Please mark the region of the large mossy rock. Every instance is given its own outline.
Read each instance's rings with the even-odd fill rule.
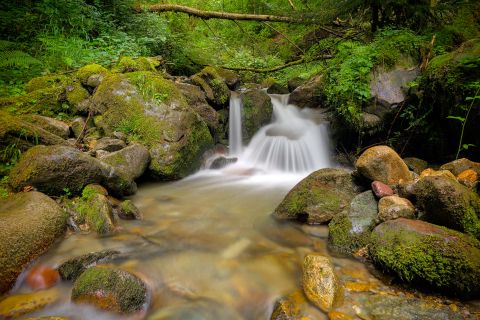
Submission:
[[[257,89],[253,89],[242,94],[241,98],[243,102],[242,117],[242,135],[244,144],[248,144],[251,139],[261,127],[270,123],[271,121],[273,110],[273,106],[270,98],[264,90]]]
[[[66,222],[67,216],[63,209],[53,200],[41,193],[37,192],[31,192],[27,193],[20,193],[4,200],[0,201],[0,277],[0,294],[8,291],[14,283],[17,277],[28,264],[47,250],[58,238],[62,236],[66,228]]]
[[[133,58],[128,56],[126,57],[122,57],[112,69],[112,72],[117,72],[124,73],[142,71],[156,71],[156,68],[162,64],[160,60],[153,57],[143,57]]]
[[[75,75],[84,86],[96,87],[100,84],[104,77],[108,75],[109,71],[105,68],[100,65],[96,64],[90,64],[84,66],[77,71]]]
[[[51,132],[52,130],[47,131],[47,130],[30,121],[29,116],[24,117],[22,116],[17,116],[5,111],[0,111],[0,150],[4,153],[0,157],[5,158],[8,154],[5,149],[12,145],[22,152],[26,151],[37,144],[52,145],[68,145],[67,141],[61,137]],[[4,160],[9,160],[7,159],[1,159]]]
[[[424,219],[430,222],[463,232],[469,233],[475,237],[480,238],[480,198],[478,194],[454,180],[444,176],[428,176],[419,180],[414,187],[414,193],[417,198],[417,205],[426,212]]]
[[[86,303],[91,304],[101,309],[121,313],[130,313],[141,310],[146,302],[147,298],[147,290],[145,284],[135,276],[125,271],[117,269],[102,267],[91,267],[81,274],[76,280],[73,286],[71,298],[74,303]]]
[[[324,90],[325,80],[322,75],[317,75],[301,85],[295,88],[289,97],[288,103],[293,104],[301,108],[317,108],[322,107],[325,100],[325,95]]]
[[[25,121],[33,124],[47,131],[64,139],[68,139],[70,135],[70,126],[64,122],[53,118],[36,115],[30,115],[20,118]]]
[[[132,181],[140,177],[144,173],[148,166],[150,161],[150,155],[146,147],[138,143],[134,143],[125,148],[115,152],[110,153],[102,157],[101,161],[106,163],[113,167],[118,173],[122,175],[128,180]]]
[[[85,186],[91,183],[98,183],[106,186],[113,194],[121,196],[133,194],[136,190],[136,186],[133,181],[125,179],[110,166],[72,147],[55,145],[56,146],[46,146],[40,145],[32,148],[23,154],[19,162],[11,171],[9,180],[12,187],[17,190],[30,185],[47,194],[59,196],[65,194],[66,190],[74,194],[79,194]]]
[[[223,70],[219,73],[219,69],[213,67],[207,66],[200,72],[196,74],[191,77],[192,82],[202,88],[205,93],[207,99],[209,103],[217,109],[217,110],[227,106],[230,96],[230,91],[226,81],[227,80],[224,76],[223,78],[221,73],[227,70]]]
[[[413,283],[417,286],[421,284],[427,285],[447,294],[452,294],[467,297],[479,296],[480,290],[480,242],[467,235],[418,220],[400,218],[385,222],[377,226],[372,233],[369,248],[369,253],[375,264],[381,268],[396,275],[405,282]]]
[[[199,114],[204,122],[207,124],[211,132],[215,132],[219,126],[219,115],[215,109],[209,105],[206,99],[205,93],[197,86],[189,84],[183,83],[175,83],[185,97],[189,106]]]
[[[93,98],[93,102],[101,116],[97,124],[108,134],[118,131],[125,133],[131,141],[137,141],[148,148],[151,156],[149,168],[152,174],[159,179],[175,179],[183,177],[191,173],[200,166],[200,159],[203,152],[213,145],[213,139],[206,124],[196,112],[188,106],[187,101],[183,95],[173,82],[165,79],[155,72],[132,72],[127,74],[114,74],[105,78],[97,89]]]
[[[368,244],[371,232],[376,225],[378,217],[378,208],[377,201],[372,191],[366,191],[356,196],[351,202],[349,210],[341,214],[335,216],[329,224],[329,246],[336,251],[346,254],[352,254],[357,250],[364,247]]]
[[[394,150],[387,146],[376,146],[368,149],[358,158],[355,164],[358,171],[365,177],[373,181],[377,180],[386,184],[389,185],[395,184],[401,181],[406,182],[412,180],[412,176],[407,166],[397,153]]]
[[[361,187],[355,184],[354,178],[349,171],[342,169],[326,168],[314,172],[297,184],[286,196],[275,210],[273,216],[279,219],[296,219],[312,224],[328,223],[334,216],[349,208],[350,203],[354,196],[361,191]]]

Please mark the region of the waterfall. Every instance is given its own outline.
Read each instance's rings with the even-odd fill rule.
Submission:
[[[267,171],[277,171],[295,173],[306,173],[322,168],[331,166],[328,132],[326,124],[318,124],[307,117],[298,107],[288,104],[288,95],[275,95],[270,95],[273,106],[273,121],[259,130],[252,138],[248,146],[242,151],[241,125],[241,101],[238,95],[232,96],[230,103],[230,125],[229,132],[230,154],[238,156],[239,163]]]
[[[229,106],[229,154],[232,156],[237,156],[241,154],[243,148],[242,141],[242,103],[240,95],[238,93],[232,92],[230,99]]]
[[[288,105],[288,95],[271,95],[273,107],[273,122],[261,128],[254,136],[248,146],[242,154],[240,158],[244,161],[268,171],[274,170],[297,173],[302,172],[310,172],[317,169],[330,166],[330,155],[327,128],[325,124],[317,124],[303,115],[299,108],[293,105]]]

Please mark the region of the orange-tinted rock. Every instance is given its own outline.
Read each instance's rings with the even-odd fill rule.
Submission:
[[[456,180],[456,178],[450,171],[446,170],[438,170],[438,171],[431,168],[426,168],[428,169],[423,170],[420,175],[420,179],[430,176],[441,176],[454,180]]]
[[[375,181],[371,184],[372,190],[377,198],[382,198],[386,196],[392,196],[394,193],[394,191],[387,185],[379,181]]]
[[[394,150],[387,146],[376,146],[368,149],[358,158],[355,165],[358,171],[365,177],[373,181],[377,180],[389,185],[412,180],[412,176],[406,164]]]
[[[57,283],[60,277],[58,271],[48,266],[43,265],[39,265],[32,268],[28,274],[26,280],[29,286],[34,290],[45,289],[51,288],[53,286]]]
[[[467,187],[471,188],[475,187],[479,180],[479,176],[477,172],[471,169],[467,169],[467,170],[461,172],[457,177],[458,182],[459,182]]]

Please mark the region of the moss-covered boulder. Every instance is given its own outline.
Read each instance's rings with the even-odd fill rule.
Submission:
[[[109,74],[108,70],[100,65],[96,64],[90,64],[84,66],[78,70],[75,75],[79,80],[81,84],[85,86],[96,87],[100,84],[104,77]]]
[[[29,81],[25,86],[25,91],[28,93],[38,90],[54,87],[61,87],[66,85],[70,81],[69,77],[63,75],[51,74],[53,75],[48,75],[34,78]]]
[[[120,196],[133,194],[136,190],[136,186],[133,181],[125,179],[112,167],[72,147],[55,145],[56,146],[46,146],[40,145],[32,148],[23,154],[19,162],[11,171],[9,180],[12,187],[17,190],[30,185],[50,195],[64,195],[66,190],[74,194],[79,194],[85,186],[91,183],[98,183],[107,187],[112,193]]]
[[[189,107],[185,98],[172,81],[166,80],[158,74],[151,72],[133,72],[125,75],[119,74],[114,74],[106,78],[98,88],[93,98],[98,109],[102,116],[98,124],[108,135],[116,131],[126,133],[130,141],[136,141],[146,146],[149,150],[151,157],[149,168],[151,173],[156,177],[162,179],[177,179],[187,175],[200,166],[201,153],[213,145],[213,140],[206,124],[196,112]]]
[[[138,143],[134,143],[123,149],[115,152],[110,153],[107,155],[102,157],[101,161],[106,163],[115,168],[120,174],[124,175],[126,179],[132,181],[140,177],[144,173],[148,166],[150,161],[150,155],[146,147]]]
[[[66,222],[67,216],[63,209],[53,200],[41,193],[37,192],[29,192],[27,193],[20,193],[0,201],[0,266],[0,294],[8,291],[14,283],[17,277],[29,263],[47,250],[58,238],[62,236],[66,228]]]
[[[63,280],[76,280],[85,270],[98,264],[107,262],[116,258],[120,256],[120,252],[115,250],[104,250],[102,251],[89,253],[81,256],[70,259],[64,262],[58,267],[58,271],[60,275]]]
[[[325,79],[322,75],[318,75],[313,77],[306,82],[296,87],[292,92],[289,97],[288,104],[293,104],[301,108],[315,108],[322,107],[325,100],[325,94],[324,90],[325,84]]]
[[[329,224],[329,246],[334,250],[346,254],[352,254],[357,250],[364,247],[368,244],[371,232],[376,225],[378,214],[377,201],[372,191],[366,191],[356,196],[352,201],[349,210],[341,214],[334,216],[332,220]]]
[[[51,127],[48,127],[49,132],[31,121],[30,116],[16,116],[6,111],[0,110],[0,162],[9,162],[12,157],[18,157],[19,153],[22,153],[26,151],[37,144],[52,145],[68,145],[67,141],[61,137],[50,132],[49,131],[53,131]]]
[[[147,300],[147,290],[145,285],[142,281],[132,274],[122,270],[104,267],[91,267],[81,274],[74,283],[71,297],[73,302],[91,304],[101,309],[124,314],[139,311],[143,308]]]
[[[90,101],[89,100],[90,94],[82,85],[79,81],[74,81],[69,84],[65,87],[66,99],[68,103],[75,113],[88,113],[90,105]]]
[[[207,99],[210,104],[217,110],[227,106],[230,96],[230,92],[229,88],[225,82],[224,78],[220,75],[217,69],[209,66],[210,67],[205,67],[202,71],[196,74],[191,77],[192,82],[202,88],[205,93]]]
[[[78,225],[86,225],[88,230],[93,230],[99,235],[108,235],[114,231],[114,224],[113,209],[106,195],[103,194],[102,189],[98,188],[98,185],[92,184],[94,185],[87,185],[82,192],[82,196],[72,200],[68,205],[69,209],[75,211],[73,218],[74,222]]]
[[[394,150],[387,146],[376,146],[370,148],[363,152],[356,162],[355,165],[358,171],[365,177],[373,181],[377,180],[389,185],[395,184],[402,181],[405,182],[412,180],[412,176],[407,166],[397,153]]]
[[[480,249],[480,242],[467,235],[422,221],[401,218],[382,223],[375,228],[372,234],[369,249],[369,253],[374,263],[382,269],[394,274],[407,283],[412,283],[417,286],[421,284],[427,285],[447,294],[468,297],[478,296],[480,292]]]
[[[160,66],[161,62],[159,59],[152,57],[140,57],[136,58],[128,57],[122,57],[112,69],[112,72],[126,73],[130,72],[143,71],[156,71],[156,67]]]
[[[349,208],[350,203],[356,194],[360,193],[361,189],[355,182],[350,172],[344,169],[339,169],[327,168],[316,171],[298,183],[286,196],[273,213],[274,217],[281,219],[296,219],[304,221],[310,224],[328,223],[334,216]]]
[[[209,105],[206,99],[205,93],[197,86],[184,83],[175,83],[187,100],[188,105],[193,109],[200,115],[202,119],[208,126],[211,132],[214,133],[216,132],[219,126],[219,115],[215,109]]]
[[[424,160],[418,158],[412,157],[406,157],[408,158],[403,158],[403,160],[409,169],[415,173],[419,175],[421,172],[428,168],[428,162]]]
[[[138,219],[142,219],[142,216],[140,210],[135,206],[131,200],[124,200],[114,207],[115,212],[120,218],[128,220]]]
[[[257,88],[253,90],[250,90],[242,94],[241,97],[243,103],[242,112],[242,136],[244,144],[248,144],[251,139],[254,135],[261,127],[270,123],[271,121],[273,110],[273,106],[270,98],[266,92]]]
[[[64,139],[68,139],[70,135],[70,126],[66,123],[62,121],[53,118],[36,115],[27,115],[20,118],[25,121],[33,124],[47,131]]]
[[[0,98],[0,105],[6,110],[14,113],[18,115],[23,114],[38,114],[52,117],[61,112],[65,112],[65,107],[64,103],[66,102],[65,87],[63,86],[54,86],[39,89],[21,96]]]
[[[433,223],[471,234],[475,237],[480,238],[480,196],[454,179],[442,176],[429,176],[421,179],[414,185],[414,193],[417,198],[417,204],[425,213],[424,219]]]

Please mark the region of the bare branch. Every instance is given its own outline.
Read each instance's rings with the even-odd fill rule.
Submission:
[[[307,61],[303,58],[298,60],[293,61],[283,65],[271,68],[260,69],[244,67],[231,67],[221,66],[221,68],[236,71],[248,71],[258,73],[268,73],[278,71],[286,68],[292,66],[304,63],[320,60],[333,58],[333,56],[331,55],[324,55],[316,58],[312,60]]]

